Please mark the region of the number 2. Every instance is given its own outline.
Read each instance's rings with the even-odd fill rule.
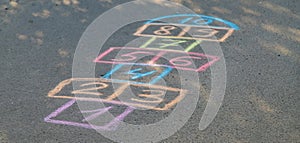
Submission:
[[[80,85],[80,87],[84,87],[90,85],[102,85],[98,87],[95,87],[83,89],[76,90],[72,91],[72,94],[87,94],[99,96],[103,95],[103,94],[99,92],[94,92],[100,89],[104,89],[104,88],[108,87],[108,85],[104,83],[100,82],[89,82],[91,83],[87,83]]]

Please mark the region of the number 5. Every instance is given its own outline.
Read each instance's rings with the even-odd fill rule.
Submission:
[[[150,52],[142,52],[136,51],[138,52],[133,52],[121,55],[121,57],[129,57],[127,58],[121,59],[123,58],[119,59],[111,59],[114,61],[122,62],[135,60],[137,57],[135,55],[143,54],[150,55],[154,55],[154,53]]]

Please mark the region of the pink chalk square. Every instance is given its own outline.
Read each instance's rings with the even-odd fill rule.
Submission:
[[[170,50],[157,49],[151,48],[143,48],[123,47],[111,47],[106,51],[98,56],[93,62],[99,63],[114,64],[144,64],[151,65],[168,66],[180,70],[185,70],[189,71],[200,72],[204,71],[217,61],[219,60],[219,57],[205,54],[201,53],[189,52]],[[148,57],[152,57],[146,60],[138,60],[144,57]],[[116,53],[120,53],[115,56]]]

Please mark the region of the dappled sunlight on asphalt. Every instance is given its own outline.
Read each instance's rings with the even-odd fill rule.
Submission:
[[[174,2],[179,3],[190,8],[196,13],[203,13],[204,12],[201,8],[201,6],[200,8],[201,2],[199,5],[199,2],[195,2],[191,0],[171,0],[171,2]]]
[[[270,104],[269,104],[260,97],[255,93],[252,93],[252,95],[250,95],[250,99],[256,106],[257,108],[258,106],[258,109],[266,113],[274,113],[276,110],[271,107]]]
[[[250,14],[256,16],[261,16],[261,13],[260,13],[249,8],[243,7],[242,5],[241,9],[245,12],[244,13]]]
[[[297,62],[300,62],[300,55],[292,51],[288,48],[282,45],[275,42],[270,42],[262,39],[258,41],[262,48],[264,48],[269,51],[272,52],[279,54],[279,56],[282,55],[290,57],[291,59]]]
[[[239,19],[243,22],[241,23],[247,24],[254,25],[252,26],[258,25],[258,23],[256,19],[250,16],[244,16]]]
[[[8,143],[9,141],[8,136],[5,130],[0,130],[0,142],[3,143]]]
[[[0,24],[4,23],[6,24],[11,22],[11,17],[19,12],[23,11],[22,10],[22,8],[17,2],[13,1],[9,1],[11,2],[3,3],[3,2],[1,3],[0,1]]]
[[[215,7],[217,6],[211,8],[211,9],[220,13],[228,14],[232,14],[232,11],[228,9],[220,7]]]
[[[17,33],[16,35],[17,39],[22,40],[20,41],[30,40],[31,43],[36,45],[40,46],[42,45],[44,41],[43,42],[44,33],[41,31],[37,31],[33,34],[28,35]]]
[[[281,14],[289,15],[293,16],[293,17],[298,19],[299,21],[300,19],[300,15],[298,15],[294,13],[290,10],[289,9],[282,6],[278,5],[277,4],[265,1],[266,2],[262,2],[262,7],[269,9],[278,14],[283,15]]]
[[[28,38],[28,36],[26,35],[17,33],[16,35],[19,40],[27,40]]]
[[[32,13],[32,14],[34,17],[47,18],[50,16],[50,11],[45,9],[40,12]]]
[[[296,42],[299,42],[300,44],[300,30],[295,28],[288,27],[275,24],[261,24],[262,28],[268,31],[269,32],[273,32],[275,34],[279,34],[283,36],[283,35],[286,36]]]
[[[68,51],[61,48],[61,49],[58,50],[58,54],[63,58],[68,57],[69,56],[69,52]]]

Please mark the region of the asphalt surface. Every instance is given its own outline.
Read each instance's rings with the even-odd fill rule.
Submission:
[[[300,141],[299,107],[300,47],[300,1],[296,0],[230,0],[226,1],[216,0],[211,1],[205,0],[175,0],[180,3],[200,14],[213,16],[228,20],[238,25],[240,30],[234,32],[226,41],[221,43],[226,65],[227,77],[225,96],[221,107],[216,117],[210,125],[203,131],[199,131],[199,122],[205,107],[204,100],[199,101],[196,109],[190,119],[181,129],[171,136],[161,141],[170,143],[191,142],[287,142],[295,143]],[[91,22],[103,13],[113,7],[126,2],[119,0],[90,0],[84,1],[70,0],[16,1],[2,0],[0,4],[0,77],[1,81],[0,92],[0,142],[51,142],[114,142],[91,129],[47,123],[44,118],[70,100],[67,99],[56,99],[47,97],[48,92],[54,88],[57,84],[64,80],[72,77],[72,64],[76,48],[81,35]],[[137,28],[138,23],[120,30],[108,40],[103,49],[121,46],[135,38],[132,34]],[[163,113],[150,111],[144,114],[143,110],[125,118],[125,122],[135,124],[148,124],[157,122],[167,116],[168,112]],[[200,73],[202,99],[207,99],[210,87],[210,70]],[[102,76],[111,69],[111,64],[96,65],[97,76]],[[168,86],[177,87],[176,71],[165,77]],[[78,110],[76,106],[66,115],[59,118],[66,120],[75,115],[71,114]],[[116,109],[113,114],[118,114]],[[109,134],[115,134],[111,130]],[[196,50],[192,52],[202,52]]]

